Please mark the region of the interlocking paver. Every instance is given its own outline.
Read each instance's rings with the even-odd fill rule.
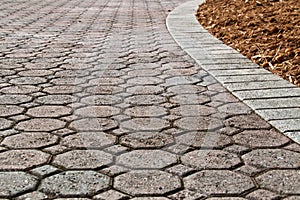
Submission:
[[[275,190],[279,192],[279,194],[292,194],[299,195],[300,193],[299,189],[300,187],[300,175],[299,170],[271,170],[257,177],[256,180],[257,180],[259,185],[263,188],[269,189],[274,191]]]
[[[113,156],[109,154],[99,150],[74,150],[61,154],[57,155],[53,160],[52,164],[62,166],[68,169],[96,169],[111,164],[113,160]]]
[[[220,194],[218,195],[225,194],[239,194],[252,188],[256,186],[249,177],[236,173],[226,170],[203,170],[184,179],[184,182],[187,188],[190,189],[200,191],[206,194]]]
[[[179,177],[168,173],[156,170],[140,170],[138,171],[132,171],[122,175],[117,176],[115,179],[115,187],[120,190],[126,193],[133,195],[162,195],[166,193],[177,189],[181,187],[181,183]]]
[[[26,148],[30,149],[31,148],[39,148],[49,146],[54,144],[58,142],[58,137],[52,134],[45,132],[24,132],[26,133],[22,133],[6,137],[1,143],[3,145],[12,148],[20,148],[22,149]]]
[[[116,164],[123,165],[123,166],[135,169],[141,169],[145,168],[152,169],[160,169],[177,162],[177,160],[176,156],[170,153],[159,150],[134,150],[134,151],[123,154],[117,157],[116,162]]]
[[[8,197],[24,192],[31,190],[35,189],[34,188],[37,184],[37,178],[31,175],[27,174],[23,172],[19,172],[15,171],[17,172],[0,172],[0,197]]]
[[[0,163],[1,169],[12,170],[23,170],[36,166],[47,163],[50,159],[50,155],[38,150],[9,150],[1,153],[0,154]]]
[[[93,195],[102,190],[109,187],[108,186],[110,178],[105,175],[98,173],[94,171],[86,170],[88,171],[69,171],[63,172],[59,174],[48,177],[43,180],[38,190],[46,194],[53,196],[65,197],[70,195],[74,196]]]
[[[294,199],[298,197],[299,146],[287,137],[296,139],[299,131],[297,127],[297,108],[300,102],[298,97],[277,99],[260,99],[259,93],[268,98],[274,95],[269,91],[285,92],[276,96],[292,94],[297,97],[297,90],[286,83],[247,60],[240,54],[211,36],[206,30],[199,26],[194,14],[199,2],[193,1],[193,7],[183,5],[185,12],[181,10],[169,11],[188,0],[120,0],[92,1],[70,0],[18,1],[2,0],[0,7],[2,13],[0,23],[1,34],[0,49],[0,198],[11,199],[57,199],[61,200],[118,199],[162,200],[169,199],[207,199],[286,198]],[[253,112],[258,113],[285,132],[286,137]],[[181,41],[180,48],[166,29],[168,28],[177,41]],[[242,102],[232,94],[248,99]],[[176,17],[183,13],[192,17]],[[194,60],[186,52],[193,54]],[[191,30],[181,32],[182,28]],[[229,91],[221,85],[228,86]],[[250,108],[243,103],[249,103]]]

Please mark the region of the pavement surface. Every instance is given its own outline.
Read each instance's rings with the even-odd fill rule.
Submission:
[[[148,200],[183,199],[237,200],[246,199],[282,199],[295,200],[300,199],[300,146],[273,127],[225,88],[193,58],[180,48],[167,30],[166,21],[169,12],[185,1],[178,0],[2,0],[0,7],[0,76],[0,199],[71,199],[75,200],[98,199],[110,200],[125,199]]]

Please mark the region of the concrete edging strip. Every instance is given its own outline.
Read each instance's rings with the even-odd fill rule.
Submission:
[[[260,116],[285,135],[300,144],[300,88],[286,81],[253,63],[248,59],[237,51],[226,45],[212,35],[199,24],[195,16],[196,11],[199,5],[205,1],[202,0],[185,2],[170,12],[166,20],[167,27],[170,33],[180,47],[190,55],[203,69],[207,71],[234,95],[255,111]]]

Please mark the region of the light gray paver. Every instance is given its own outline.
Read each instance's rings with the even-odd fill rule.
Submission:
[[[226,87],[241,100],[251,100],[249,101],[243,101],[255,110],[265,104],[272,108],[278,108],[289,107],[291,103],[295,102],[300,95],[300,89],[261,68],[259,68],[254,64],[249,64],[250,61],[246,58],[237,54],[230,54],[229,59],[225,59],[221,57],[214,56],[209,46],[205,46],[205,42],[200,42],[202,37],[206,37],[209,42],[216,40],[212,35],[210,39],[205,30],[200,31],[201,27],[192,13],[196,10],[198,4],[203,3],[203,1],[189,1],[178,7],[168,15],[167,22],[167,26],[170,33],[180,46],[198,63]],[[256,112],[268,121],[276,128],[283,132],[289,131],[289,128],[283,128],[282,123],[269,121],[272,114],[263,114]],[[299,123],[296,123],[298,118],[287,121],[288,126],[293,126],[293,130],[299,130]],[[234,50],[226,46],[217,42],[212,45],[217,49],[221,48],[225,49],[229,52]],[[185,20],[184,24],[193,23],[191,26],[181,25],[177,20],[181,18]],[[284,110],[277,110],[276,115],[281,116],[281,115],[286,116]],[[300,135],[295,134],[292,139],[299,142]],[[265,102],[277,102],[274,106]],[[241,68],[245,65],[246,69],[240,70]],[[299,107],[299,103],[296,103],[295,107]],[[298,124],[297,128],[294,126],[291,124]],[[232,65],[230,68],[226,67]]]
[[[31,175],[27,174],[23,172],[0,172],[0,197],[9,197],[25,191],[32,190],[37,184],[37,178]]]

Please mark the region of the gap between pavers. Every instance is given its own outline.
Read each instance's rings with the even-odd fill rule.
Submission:
[[[179,46],[191,56],[203,69],[207,71],[234,95],[255,111],[260,116],[274,127],[293,140],[300,144],[300,89],[296,86],[253,63],[247,58],[232,48],[226,45],[212,35],[199,24],[195,16],[198,6],[204,2],[203,0],[185,2],[170,12],[166,20],[167,27],[170,33]]]

